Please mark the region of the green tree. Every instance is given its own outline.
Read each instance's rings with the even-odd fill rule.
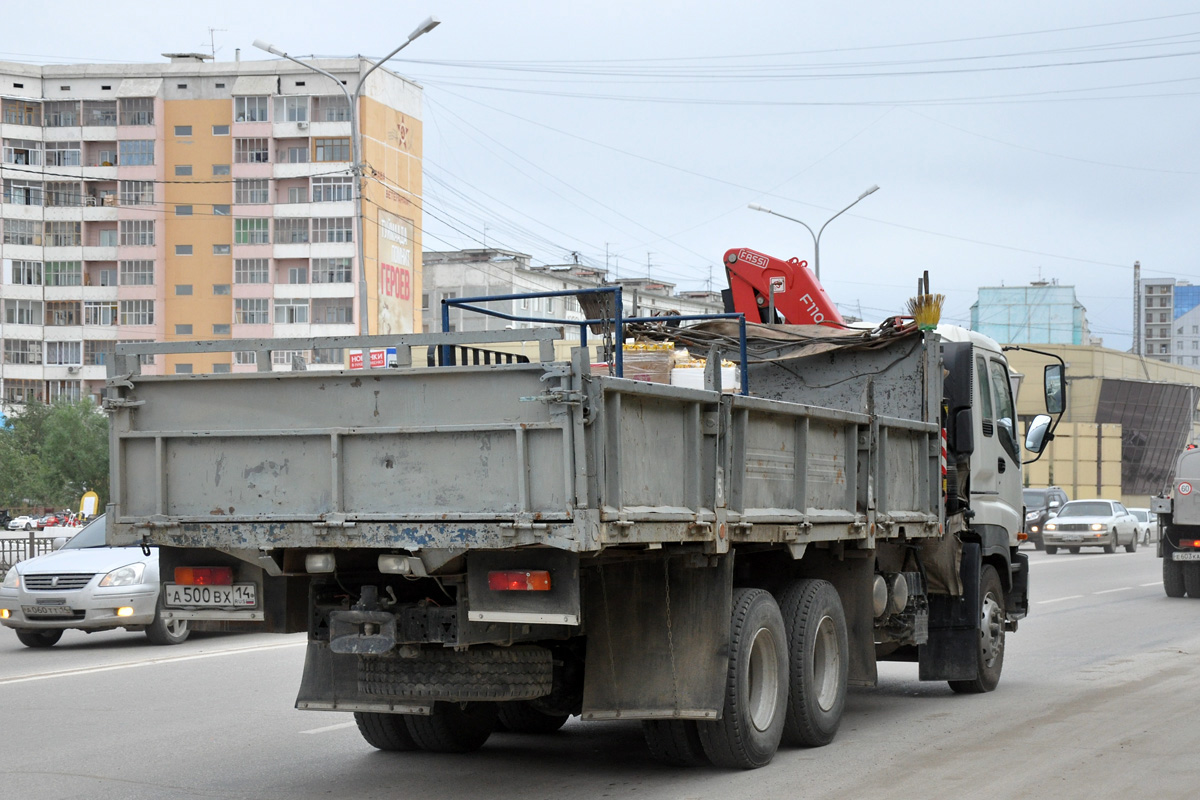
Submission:
[[[85,488],[95,491],[101,496],[101,508],[108,497],[108,419],[89,399],[75,402],[57,401],[51,405],[32,403],[26,405],[19,416],[9,417],[6,427],[0,428],[0,507],[50,506],[75,508]]]

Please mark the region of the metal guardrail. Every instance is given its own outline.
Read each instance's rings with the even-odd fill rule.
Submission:
[[[30,532],[27,536],[0,538],[0,573],[5,573],[14,563],[53,551],[54,538],[41,536],[34,532]]]

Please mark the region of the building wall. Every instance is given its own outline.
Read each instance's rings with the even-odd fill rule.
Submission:
[[[1039,460],[1024,467],[1023,482],[1026,487],[1058,486],[1063,488],[1071,499],[1122,499],[1121,474],[1122,432],[1120,424],[1062,423],[1057,430],[1055,436]],[[1139,498],[1139,502],[1122,501],[1137,507],[1146,505],[1146,498]]]
[[[1021,287],[983,287],[978,290],[978,299],[971,309],[971,328],[1002,343],[1024,344],[1028,343],[1087,344],[1089,339],[1086,311],[1076,298],[1074,286],[1034,285]]]

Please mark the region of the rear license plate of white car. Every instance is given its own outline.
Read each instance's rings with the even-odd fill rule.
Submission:
[[[73,616],[74,612],[69,606],[63,605],[23,605],[22,610],[25,615],[31,617],[56,617]]]
[[[216,586],[204,586],[169,584],[164,585],[164,605],[170,607],[244,607],[251,608],[257,606],[256,585],[252,583],[241,583],[232,585]]]
[[[1200,561],[1200,551],[1190,551],[1188,552],[1175,552],[1172,556],[1173,560],[1178,561]]]

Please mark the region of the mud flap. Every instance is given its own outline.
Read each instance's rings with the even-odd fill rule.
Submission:
[[[961,596],[929,594],[929,640],[919,647],[919,679],[923,681],[948,680],[974,680],[978,675],[979,648],[981,552],[979,543],[962,544],[961,573],[963,592]]]

